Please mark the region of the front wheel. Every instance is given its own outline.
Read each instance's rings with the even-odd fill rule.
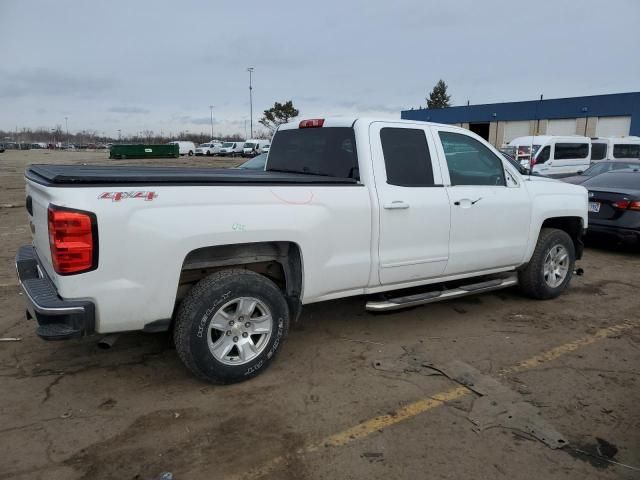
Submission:
[[[521,289],[527,296],[537,299],[550,299],[555,298],[561,294],[569,284],[572,277],[575,265],[575,247],[571,238],[565,231],[551,228],[543,228],[540,233],[537,244],[531,259],[526,268],[519,272],[519,281]]]
[[[233,383],[249,379],[264,370],[269,365],[287,333],[289,325],[289,310],[284,296],[278,287],[269,279],[252,271],[232,269],[217,272],[206,277],[194,286],[182,302],[177,314],[174,335],[175,346],[179,356],[187,368],[198,377],[212,383]]]

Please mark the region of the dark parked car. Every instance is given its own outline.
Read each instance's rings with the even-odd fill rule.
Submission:
[[[578,175],[561,178],[562,181],[574,184],[581,184],[590,178],[599,174],[614,170],[627,169],[640,169],[640,159],[638,160],[621,160],[603,161],[593,164],[583,172],[579,172]]]
[[[589,223],[587,233],[591,235],[596,234],[604,234],[616,237],[621,243],[640,244],[640,169],[627,169],[606,172],[590,178],[581,184],[589,190]]]

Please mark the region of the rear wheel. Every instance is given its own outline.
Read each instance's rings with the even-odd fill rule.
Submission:
[[[571,237],[563,230],[548,228],[543,228],[540,233],[537,244],[531,259],[526,268],[519,272],[519,281],[522,291],[528,296],[538,299],[549,299],[557,297],[566,289],[572,277],[575,265],[575,248]]]
[[[189,149],[188,156],[193,156],[194,154],[194,152],[190,150]]]
[[[252,271],[234,269],[217,272],[205,278],[194,286],[183,301],[177,313],[174,340],[179,357],[192,373],[204,380],[214,383],[232,383],[249,379],[265,369],[270,363],[287,333],[289,324],[289,310],[283,294],[271,280]]]

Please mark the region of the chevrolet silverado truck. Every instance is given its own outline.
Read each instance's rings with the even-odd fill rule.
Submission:
[[[31,165],[26,171],[26,206],[34,241],[19,249],[15,263],[27,303],[27,317],[36,319],[38,336],[50,340],[129,331],[171,331],[179,357],[193,374],[212,383],[232,383],[255,376],[270,364],[303,305],[350,296],[363,296],[367,310],[381,312],[519,285],[524,294],[537,299],[555,298],[568,286],[583,250],[581,238],[587,225],[587,192],[583,187],[522,174],[492,146],[468,130],[446,125],[396,120],[330,118],[305,120],[280,126],[273,139],[264,171],[152,167],[64,165]]]

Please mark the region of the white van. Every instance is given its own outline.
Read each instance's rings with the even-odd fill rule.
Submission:
[[[617,160],[640,159],[640,137],[634,136],[627,136],[625,137],[597,137],[591,138],[592,148],[591,160],[594,162],[605,160]]]
[[[179,147],[179,154],[183,155],[194,156],[196,149],[194,142],[188,141],[172,141],[168,144],[177,144]]]
[[[223,143],[214,142],[205,143],[201,144],[196,148],[195,153],[196,156],[200,156],[204,155],[208,156],[218,154],[222,144]]]
[[[577,136],[529,136],[519,137],[511,141],[510,145],[516,147],[517,151],[527,150],[529,154],[517,158],[521,165],[532,170],[532,172],[548,176],[561,176],[573,174],[585,170],[590,166],[591,152],[591,141],[589,137]]]
[[[233,156],[242,155],[243,151],[244,141],[231,141],[227,142],[224,142],[221,146],[219,150],[218,155],[223,156]]]
[[[243,156],[248,157],[252,157],[264,152],[263,151],[263,148],[270,145],[270,141],[262,139],[249,139],[244,143],[243,150]]]

